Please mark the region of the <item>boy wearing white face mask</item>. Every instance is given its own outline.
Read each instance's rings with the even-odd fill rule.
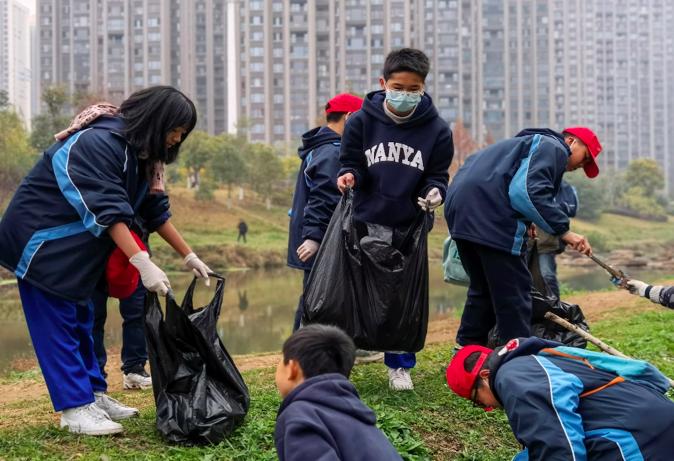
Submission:
[[[443,204],[448,182],[448,169],[453,156],[452,134],[446,121],[442,120],[424,86],[429,69],[429,59],[421,50],[406,48],[393,51],[387,56],[380,82],[381,90],[368,93],[361,110],[348,119],[343,135],[340,156],[341,168],[337,184],[342,193],[349,187],[354,189],[354,219],[361,222],[404,229],[412,223],[420,208],[430,211]],[[385,362],[389,369],[389,384],[393,390],[409,390],[413,388],[409,370],[415,366],[415,355],[411,353],[396,354],[386,353]]]

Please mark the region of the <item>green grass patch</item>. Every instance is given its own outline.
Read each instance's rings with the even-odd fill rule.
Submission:
[[[388,382],[383,364],[362,365],[355,368],[352,377],[364,401],[376,411],[379,425],[405,460],[453,459],[476,460],[497,460],[509,458],[517,451],[516,443],[511,434],[504,415],[498,412],[486,413],[450,393],[444,381],[444,369],[450,358],[449,347],[433,346],[419,355],[419,367],[414,371],[415,391],[407,393],[393,393],[388,388]],[[126,431],[122,436],[97,438],[76,436],[59,430],[55,424],[26,427],[19,430],[0,431],[0,458],[15,459],[49,459],[74,457],[85,460],[118,459],[157,459],[202,460],[206,459],[254,461],[276,459],[273,436],[276,414],[280,400],[274,385],[273,369],[246,371],[244,376],[252,394],[252,404],[244,424],[230,437],[219,445],[204,447],[188,447],[167,445],[155,431],[155,415],[151,391],[113,395],[125,402],[142,408],[140,418],[123,422]]]

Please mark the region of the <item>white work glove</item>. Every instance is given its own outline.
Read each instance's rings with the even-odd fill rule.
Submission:
[[[140,251],[131,257],[129,261],[132,265],[138,269],[143,286],[149,291],[164,296],[168,293],[171,287],[168,279],[165,273],[156,265],[151,261],[148,252],[144,251]]]
[[[302,262],[305,262],[311,258],[312,256],[316,254],[320,246],[318,242],[308,239],[307,238],[297,249],[297,254],[299,258]]]
[[[432,211],[436,208],[442,204],[442,197],[438,188],[434,187],[430,189],[425,198],[418,197],[418,204],[423,210],[428,211]]]
[[[205,285],[210,287],[210,280],[208,274],[212,272],[210,268],[202,261],[200,260],[194,252],[190,252],[184,259],[184,265],[189,269],[191,269],[195,276],[199,278],[205,279]]]
[[[628,290],[633,294],[637,294],[643,297],[645,296],[646,290],[649,285],[648,284],[638,280],[632,279],[627,282]]]

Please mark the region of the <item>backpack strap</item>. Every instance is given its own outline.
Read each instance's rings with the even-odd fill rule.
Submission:
[[[576,356],[559,351],[554,348],[545,348],[540,351],[550,355],[557,356],[582,362],[586,365],[591,369],[596,369],[586,358]],[[621,376],[617,376],[607,383],[594,389],[589,390],[583,393],[578,397],[582,398],[587,397],[600,391],[612,386],[627,381]]]
[[[575,360],[583,362],[586,365],[591,369],[595,369],[589,361],[585,358],[573,355],[558,351],[554,348],[545,348],[540,351],[546,353],[550,355],[558,356]]]
[[[606,384],[605,384],[594,389],[585,392],[579,395],[581,396],[578,397],[583,398],[589,396],[600,391],[616,384],[618,384],[624,382],[625,380],[622,376],[618,376]]]

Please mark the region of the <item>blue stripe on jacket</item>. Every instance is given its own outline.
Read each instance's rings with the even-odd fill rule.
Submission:
[[[563,371],[546,358],[538,356],[532,356],[539,363],[547,375],[549,387],[551,402],[563,431],[569,444],[569,450],[574,461],[583,461],[587,459],[586,449],[583,441],[585,436],[581,416],[576,412],[579,401],[579,395],[583,389],[583,384],[577,376]]]
[[[82,222],[78,221],[72,223],[40,230],[34,233],[24,248],[22,255],[15,271],[15,275],[23,280],[36,253],[45,242],[78,234],[86,231]]]
[[[637,443],[632,434],[626,431],[613,428],[608,429],[599,429],[588,431],[585,434],[587,439],[602,437],[615,443],[620,451],[623,461],[645,461]]]
[[[103,226],[98,223],[94,214],[87,206],[79,190],[72,181],[68,172],[68,164],[71,148],[77,141],[82,134],[93,128],[89,128],[78,132],[71,136],[58,150],[52,157],[52,165],[59,188],[68,202],[74,207],[82,220],[84,227],[95,236],[98,237],[106,230],[107,226]]]
[[[512,207],[528,219],[532,221],[543,230],[548,233],[554,235],[555,232],[541,215],[534,205],[529,195],[527,182],[529,171],[529,166],[533,156],[537,153],[541,140],[542,135],[536,134],[533,138],[528,154],[522,161],[510,184],[508,193]]]

